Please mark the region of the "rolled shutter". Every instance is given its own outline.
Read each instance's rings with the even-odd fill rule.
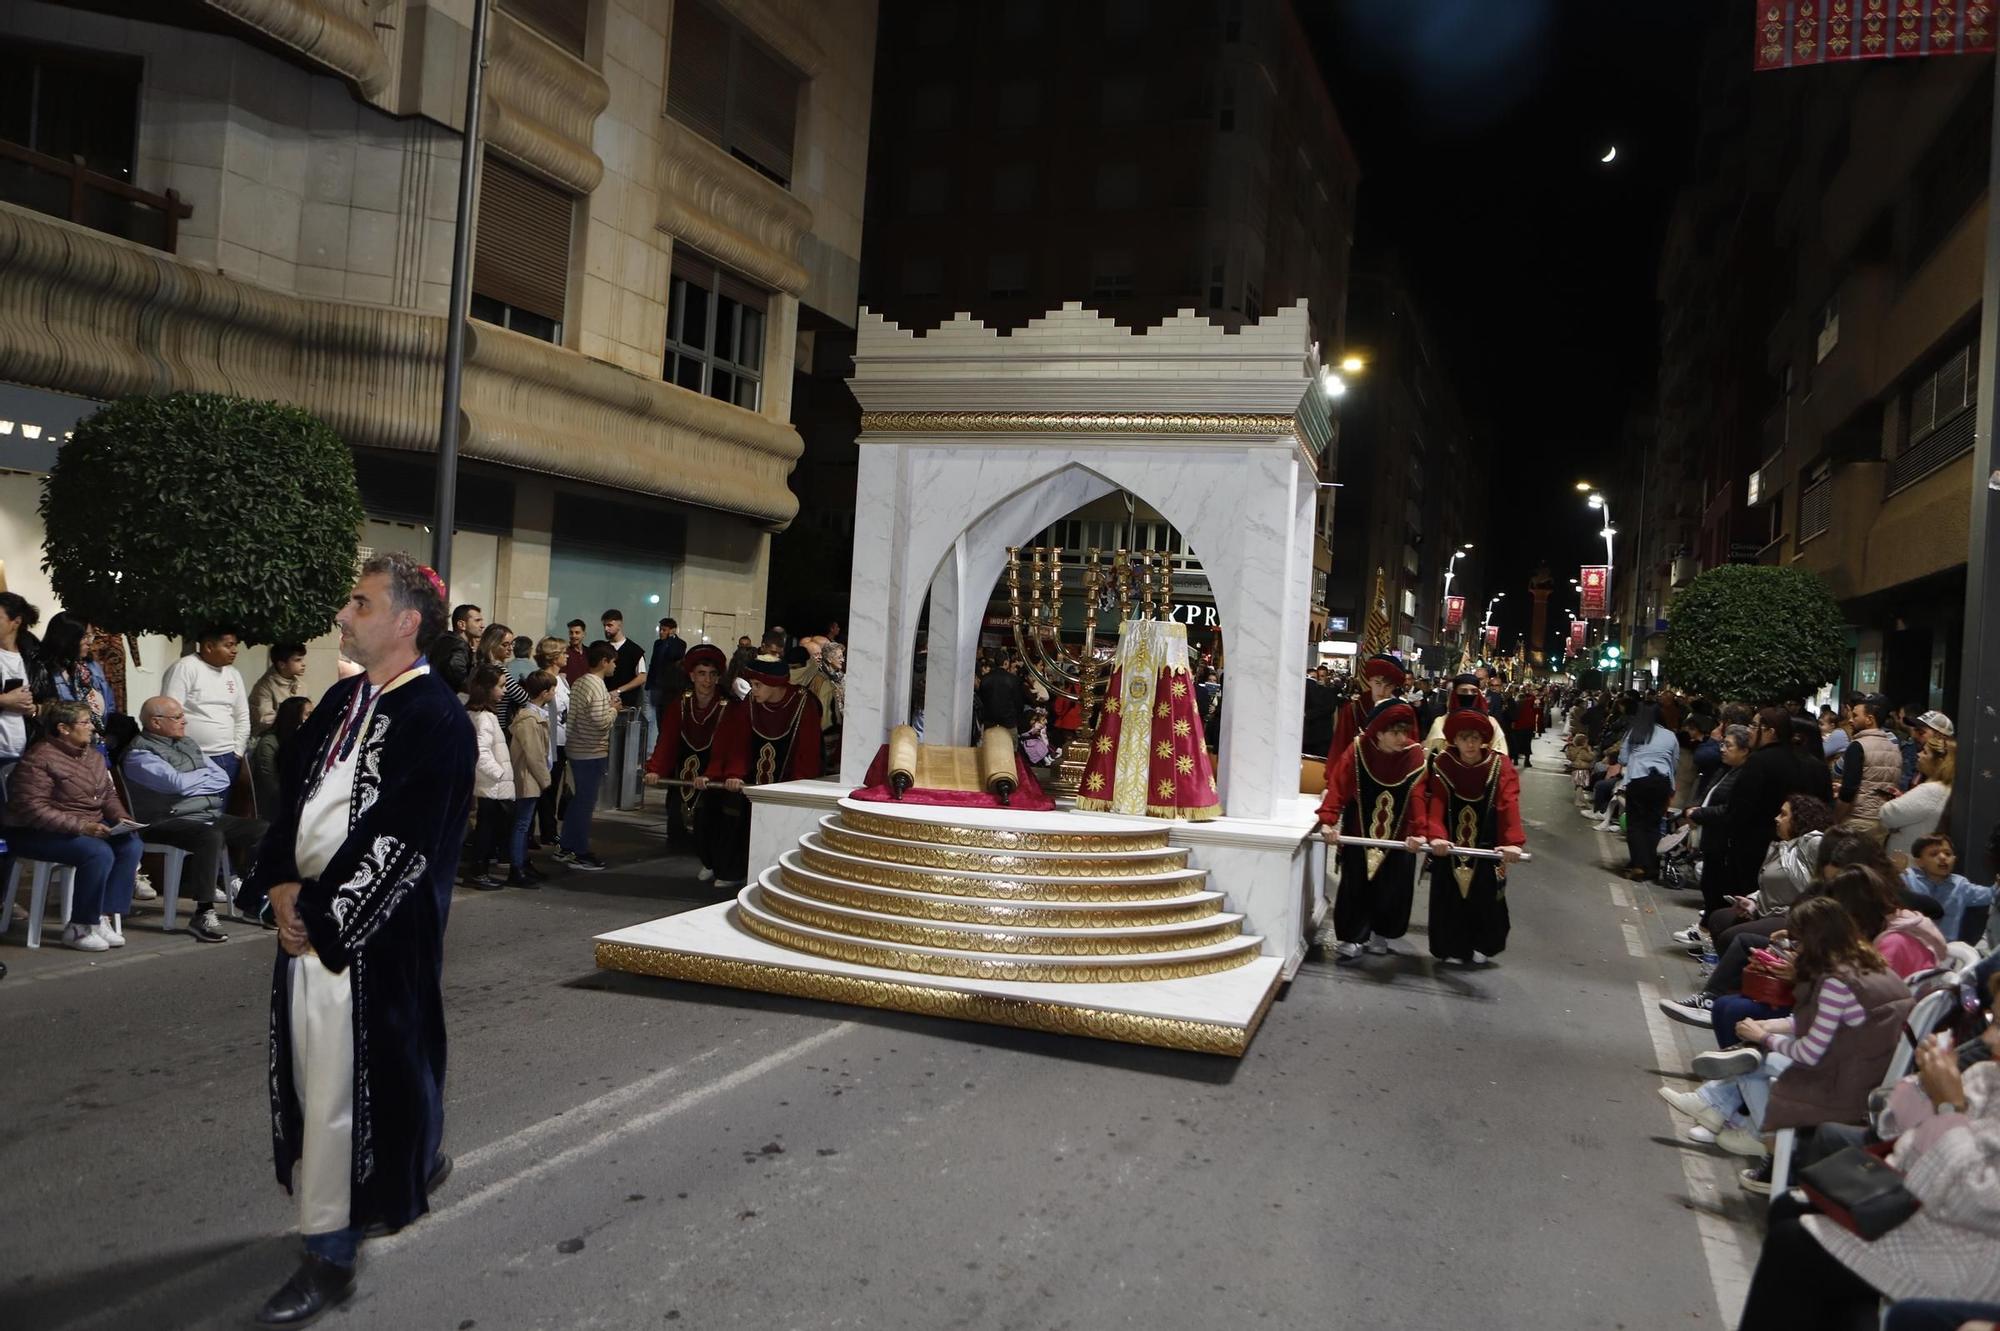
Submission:
[[[584,55],[585,27],[589,11],[589,0],[499,0],[500,7],[564,50],[579,57]]]
[[[727,147],[742,154],[788,184],[792,175],[799,78],[790,68],[739,34],[734,92]]]
[[[667,100],[669,114],[719,144],[723,142],[727,115],[731,30],[728,22],[697,0],[678,0],[674,8]]]
[[[473,291],[520,309],[561,322],[564,312],[573,203],[570,195],[531,177],[488,153],[483,165],[473,270]]]

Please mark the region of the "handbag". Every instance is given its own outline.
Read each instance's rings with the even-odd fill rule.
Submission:
[[[1864,1240],[1872,1241],[1907,1221],[1923,1204],[1909,1191],[1900,1173],[1863,1147],[1847,1147],[1801,1171],[1800,1183],[1815,1208]]]
[[[1768,1006],[1789,1008],[1794,1006],[1794,990],[1792,978],[1778,969],[1783,963],[1765,949],[1754,949],[1751,959],[1742,975],[1740,990],[1745,997]]]

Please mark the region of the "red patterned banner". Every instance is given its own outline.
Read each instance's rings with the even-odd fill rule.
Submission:
[[[1578,619],[1572,619],[1569,634],[1571,656],[1580,656],[1585,652],[1588,632],[1588,622]]]
[[[1445,632],[1455,632],[1460,628],[1464,620],[1465,600],[1464,596],[1447,596],[1446,601]]]
[[[1500,631],[1498,625],[1488,625],[1485,630],[1485,644],[1488,651],[1496,650]]]
[[[1584,619],[1603,618],[1608,616],[1608,594],[1610,570],[1608,566],[1582,566],[1580,581],[1580,607],[1579,612]]]
[[[1996,46],[1995,9],[2000,0],[1752,0],[1757,6],[1755,69],[1768,70],[1872,59],[1995,52]]]

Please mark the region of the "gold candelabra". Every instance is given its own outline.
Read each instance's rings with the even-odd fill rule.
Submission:
[[[1062,547],[1008,547],[1007,578],[1010,624],[1022,662],[1051,695],[1076,701],[1082,723],[1061,754],[1053,786],[1056,794],[1075,795],[1086,769],[1109,675],[1097,653],[1097,617],[1106,594],[1114,599],[1119,623],[1132,619],[1135,601],[1142,618],[1168,618],[1172,612],[1173,560],[1167,552],[1114,550],[1107,568],[1100,548],[1087,548],[1082,559],[1083,626],[1081,644],[1066,643],[1062,634],[1062,612],[1066,595]],[[1028,605],[1024,614],[1021,593],[1023,552],[1027,555]]]

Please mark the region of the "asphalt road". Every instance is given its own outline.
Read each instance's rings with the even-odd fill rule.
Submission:
[[[685,861],[661,856],[649,824],[606,831],[601,849],[621,867],[533,893],[462,894],[452,915],[446,983],[452,1045],[446,1140],[459,1165],[424,1222],[364,1249],[361,1292],[322,1326],[358,1328],[1198,1328],[1246,1326],[1640,1328],[1731,1326],[1755,1234],[1728,1160],[1680,1142],[1654,1088],[1695,1048],[1646,1001],[1694,977],[1665,934],[1688,918],[1602,868],[1613,847],[1572,812],[1566,778],[1540,767],[1523,775],[1535,860],[1511,886],[1515,933],[1498,966],[1473,974],[1411,955],[1303,969],[1240,1062],[602,974],[591,967],[593,933],[707,901]],[[0,1329],[240,1327],[295,1260],[294,1212],[271,1176],[263,1087],[271,941],[252,927],[219,947],[163,936],[142,916],[123,954],[26,953],[18,925],[0,947],[14,971],[0,995]],[[1422,905],[1403,952],[1422,953]]]

